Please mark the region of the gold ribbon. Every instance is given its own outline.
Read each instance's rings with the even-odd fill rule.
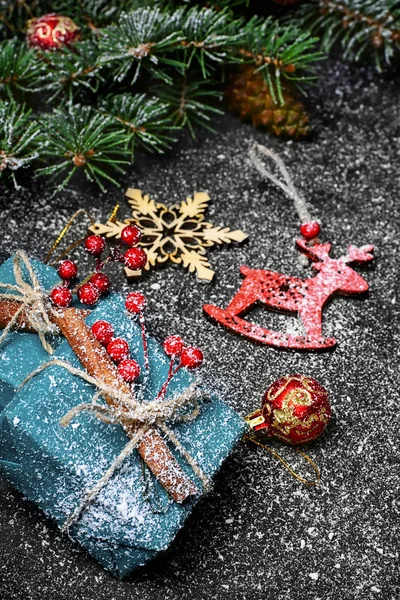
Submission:
[[[45,259],[45,264],[49,263],[51,257],[74,222],[81,214],[85,214],[93,227],[94,221],[89,213],[84,209],[80,209],[75,212],[65,225],[50,249]],[[82,243],[85,239],[85,237],[77,240],[71,244],[53,260],[50,264],[53,265],[66,256],[69,252]]]
[[[97,390],[90,403],[83,403],[75,406],[64,415],[60,421],[60,426],[67,426],[80,412],[89,412],[102,422],[109,424],[118,424],[125,428],[135,426],[136,432],[95,485],[86,492],[81,503],[71,514],[63,524],[62,531],[68,530],[71,525],[76,522],[98,494],[108,483],[116,471],[137,446],[145,434],[153,428],[157,428],[161,430],[184,458],[201,481],[206,491],[209,487],[209,480],[195,460],[184,447],[165,422],[170,422],[174,423],[191,421],[197,417],[199,413],[198,399],[204,396],[199,394],[196,389],[196,384],[192,384],[181,394],[169,400],[155,400],[139,403],[130,395],[81,370],[74,367],[67,362],[59,359],[54,359],[43,364],[26,378],[19,388],[23,387],[28,381],[47,368],[55,365],[65,368],[68,372],[95,386]],[[105,395],[112,398],[115,402],[115,406],[99,404],[96,400]],[[188,412],[181,412],[188,408],[192,409]]]
[[[0,344],[5,340],[10,331],[17,322],[20,315],[24,312],[31,328],[38,333],[41,342],[43,347],[49,354],[53,354],[53,349],[51,345],[46,339],[46,335],[59,333],[58,327],[49,320],[49,312],[51,309],[48,294],[41,287],[39,281],[25,252],[21,250],[17,250],[13,260],[13,268],[16,285],[9,284],[0,282],[0,288],[4,288],[19,293],[13,294],[0,293],[0,299],[7,300],[15,300],[22,303],[7,325],[0,337]],[[22,275],[21,262],[26,266],[32,284],[25,282]]]
[[[275,451],[269,446],[257,440],[251,435],[245,434],[242,439],[251,442],[260,447],[266,450],[273,456],[280,461],[283,466],[290,472],[293,477],[302,483],[306,485],[318,485],[320,481],[320,471],[318,467],[312,459],[305,453],[298,448],[295,447],[294,450],[308,462],[311,466],[316,474],[316,480],[309,480],[304,478],[294,471],[290,465],[286,462],[280,454]]]

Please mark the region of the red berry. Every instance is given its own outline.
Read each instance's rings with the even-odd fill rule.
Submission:
[[[181,357],[181,365],[189,369],[194,369],[202,365],[203,359],[203,354],[200,349],[193,347],[188,347],[183,350]]]
[[[56,306],[65,308],[71,304],[73,297],[71,291],[66,287],[62,286],[58,286],[53,289],[50,294],[50,297],[52,301]]]
[[[124,261],[126,266],[133,270],[142,270],[147,263],[147,256],[145,252],[142,248],[137,247],[135,248],[130,248],[125,252],[124,257]]]
[[[181,356],[184,349],[184,343],[181,337],[177,335],[173,335],[168,337],[164,342],[163,349],[164,347],[165,354],[169,357]]]
[[[93,305],[97,303],[100,297],[100,292],[98,288],[90,282],[84,284],[78,289],[77,293],[79,301],[85,304],[89,305]]]
[[[137,244],[140,240],[142,236],[141,230],[135,225],[127,225],[121,232],[121,240],[129,246],[133,246]]]
[[[73,262],[69,260],[65,260],[59,263],[57,270],[58,274],[62,279],[66,280],[70,280],[76,277],[78,272],[78,270],[77,265]]]
[[[129,356],[129,346],[126,340],[122,338],[115,338],[108,343],[106,350],[109,355],[114,361],[118,362],[128,358]]]
[[[132,292],[128,294],[125,303],[126,309],[133,314],[137,314],[142,313],[146,306],[146,299],[144,295],[140,292]]]
[[[306,240],[311,240],[318,236],[320,232],[320,226],[318,222],[316,221],[312,221],[307,223],[303,223],[300,227],[300,231],[303,236]]]
[[[139,377],[140,373],[140,366],[135,360],[131,359],[124,359],[119,363],[118,367],[118,371],[125,381],[129,382],[133,382]]]
[[[85,247],[88,253],[96,257],[100,256],[104,250],[106,245],[104,238],[99,235],[92,235],[85,239]]]
[[[114,331],[112,326],[109,322],[100,320],[94,323],[91,328],[92,333],[94,334],[96,338],[101,344],[106,345],[113,339]]]
[[[96,273],[90,278],[89,282],[98,288],[98,289],[102,295],[107,293],[110,290],[111,284],[109,277],[103,273],[98,272],[100,273]]]

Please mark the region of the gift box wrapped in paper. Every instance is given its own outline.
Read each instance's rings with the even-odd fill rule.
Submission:
[[[127,443],[127,436],[120,425],[105,423],[86,411],[76,416],[68,427],[61,427],[60,419],[76,405],[90,402],[96,391],[95,387],[61,367],[53,364],[25,384],[16,394],[0,415],[0,467],[12,484],[62,526],[80,504],[86,493],[95,486]],[[201,493],[181,504],[172,500],[146,468],[135,449],[67,531],[77,541],[107,569],[121,578],[169,546]],[[183,446],[207,477],[211,478],[244,432],[245,422],[215,395],[201,400],[199,415],[191,421],[174,423],[170,427]],[[140,328],[127,318],[123,298],[113,294],[86,318],[88,326],[100,319],[108,320],[114,327],[115,335],[124,337],[129,343],[131,354],[141,365],[143,371],[136,387],[137,394],[145,401],[154,399],[168,373],[168,361],[160,345],[153,339],[149,339],[149,371],[145,371]],[[193,375],[182,368],[171,382],[166,399],[182,393],[193,382]],[[81,365],[65,339],[57,349],[55,356],[77,368]],[[181,467],[201,491],[202,483],[187,462],[171,443],[170,448]],[[9,373],[9,379],[15,386],[31,367],[30,365],[14,377]],[[32,353],[30,340],[36,334],[24,334],[31,337],[26,342],[26,353]],[[24,352],[16,359],[24,362]],[[41,355],[41,361],[50,359]]]
[[[20,330],[10,332],[0,346],[0,411],[10,402],[14,395],[16,389],[22,382],[28,374],[44,361],[48,360],[48,354],[43,348],[38,335],[33,335]],[[55,268],[32,259],[31,265],[44,290],[49,290],[61,281]],[[11,257],[0,266],[0,283],[16,285],[14,270],[14,257]],[[53,348],[57,347],[63,339],[57,336],[52,336],[50,341]],[[30,278],[25,265],[22,265],[22,272],[24,280],[29,282]],[[0,293],[9,294],[16,293],[10,290],[0,286]]]

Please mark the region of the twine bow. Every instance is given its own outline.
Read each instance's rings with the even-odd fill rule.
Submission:
[[[48,295],[44,292],[34,271],[28,257],[24,251],[18,250],[15,255],[13,261],[13,268],[16,285],[0,282],[0,288],[4,288],[18,293],[12,294],[0,293],[0,299],[7,300],[17,300],[21,305],[8,323],[0,337],[0,344],[5,340],[9,332],[17,322],[20,315],[24,312],[31,328],[37,332],[43,347],[49,354],[53,354],[54,351],[51,345],[46,339],[46,335],[51,334],[57,334],[59,331],[56,325],[51,322],[49,316],[49,302]],[[25,265],[30,278],[31,284],[24,281],[21,266],[21,262]]]
[[[167,426],[166,422],[174,423],[191,421],[196,418],[199,413],[199,398],[205,396],[196,390],[196,384],[191,385],[179,395],[169,400],[155,400],[139,403],[130,395],[79,369],[60,359],[55,359],[43,364],[26,378],[20,387],[24,386],[27,382],[48,367],[56,365],[64,368],[70,373],[95,386],[97,390],[90,403],[83,403],[75,406],[64,415],[60,421],[60,426],[67,426],[80,412],[90,412],[98,419],[104,423],[121,425],[125,430],[135,428],[135,433],[95,485],[87,491],[81,503],[71,514],[63,524],[62,530],[66,531],[81,515],[110,480],[116,471],[138,445],[145,434],[154,427],[160,429],[173,444],[202,482],[205,490],[209,489],[209,480],[195,460],[180,442],[171,429]],[[115,405],[107,405],[99,404],[98,400],[102,396],[111,397]]]

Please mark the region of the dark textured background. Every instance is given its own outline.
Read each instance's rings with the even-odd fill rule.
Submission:
[[[212,251],[210,259],[217,272],[213,285],[203,284],[176,265],[152,272],[139,285],[149,298],[149,328],[159,338],[178,332],[189,342],[203,347],[207,360],[203,377],[214,381],[227,403],[243,415],[257,407],[268,384],[285,373],[300,372],[315,376],[329,390],[334,416],[325,436],[307,448],[322,470],[322,483],[316,488],[305,487],[292,478],[271,456],[241,443],[222,467],[212,492],[201,501],[169,550],[125,582],[115,580],[67,538],[33,506],[1,479],[0,595],[3,600],[71,600],[176,599],[181,598],[278,600],[399,598],[398,567],[399,541],[399,457],[398,294],[400,130],[399,81],[387,76],[381,80],[374,72],[329,62],[322,71],[319,85],[309,98],[315,134],[311,142],[283,143],[228,115],[218,121],[216,135],[201,133],[195,141],[185,136],[167,157],[140,156],[130,174],[121,178],[122,188],[103,195],[83,182],[53,199],[45,184],[30,185],[18,192],[3,191],[0,260],[20,246],[36,257],[43,258],[58,230],[75,209],[84,206],[103,221],[117,201],[121,203],[120,217],[130,216],[122,195],[126,186],[140,187],[165,203],[179,201],[194,191],[208,191],[213,201],[208,215],[211,222],[244,228],[251,238],[242,246]],[[338,349],[325,354],[291,353],[252,344],[207,321],[202,314],[203,302],[226,306],[240,284],[239,265],[273,269],[288,274],[301,274],[293,243],[299,227],[290,202],[270,185],[262,183],[245,158],[251,140],[268,144],[282,154],[297,184],[322,223],[323,239],[332,241],[336,257],[345,252],[347,244],[377,244],[375,265],[362,270],[371,286],[369,299],[337,299],[325,310],[325,333],[339,338]],[[300,470],[304,467],[290,448],[274,446]],[[116,268],[116,288],[125,292],[132,289]],[[266,324],[271,314],[260,310],[253,319]],[[284,325],[275,317],[274,326]]]

